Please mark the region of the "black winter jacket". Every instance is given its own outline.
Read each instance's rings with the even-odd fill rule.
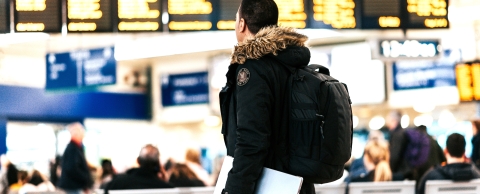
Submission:
[[[442,167],[438,167],[427,172],[417,184],[417,194],[425,194],[425,185],[426,181],[431,180],[447,180],[462,181],[480,178],[480,171],[473,165],[469,163],[453,163]]]
[[[227,155],[234,157],[233,168],[229,173],[226,185],[224,190],[230,194],[250,194],[254,192],[255,184],[259,177],[264,166],[281,171],[286,172],[287,140],[286,142],[288,125],[287,103],[285,98],[286,86],[288,77],[296,68],[308,65],[310,58],[310,51],[305,45],[307,37],[297,33],[292,28],[278,27],[268,27],[261,30],[253,37],[249,38],[235,47],[227,75],[227,83],[220,93],[220,101],[223,125],[222,131],[227,149]],[[303,182],[301,193],[314,193],[313,184]]]
[[[62,162],[61,167],[62,167],[62,171],[58,186],[65,190],[79,190],[86,189],[92,187],[93,183],[92,177],[89,169],[87,163],[84,153],[84,149],[73,142],[70,142],[65,149],[64,154],[62,158]]]

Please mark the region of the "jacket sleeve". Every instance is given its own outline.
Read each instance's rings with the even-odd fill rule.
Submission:
[[[81,155],[79,155],[76,150],[71,147],[65,153],[63,159],[64,157],[65,162],[63,162],[62,171],[64,171],[69,175],[67,176],[77,182],[84,184],[87,188],[90,183],[91,179],[91,176],[87,165],[87,169],[84,169],[83,165],[87,162],[82,160],[84,160]]]
[[[271,114],[273,101],[272,92],[267,81],[265,74],[261,73],[259,65],[263,65],[256,61],[252,61],[248,60],[245,64],[239,65],[237,69],[236,102],[237,125],[236,136],[237,141],[234,153],[234,157],[233,166],[230,172],[229,172],[225,189],[230,194],[252,194],[255,188],[255,184],[261,173],[270,143],[271,125],[270,116]],[[247,75],[247,81],[243,78],[238,77],[239,72],[244,72],[243,76]]]

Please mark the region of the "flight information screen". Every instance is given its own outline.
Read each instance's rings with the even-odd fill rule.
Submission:
[[[407,0],[407,7],[409,22],[407,28],[448,28],[449,24],[447,16],[448,12],[448,0]]]
[[[394,28],[400,28],[401,22],[402,24],[401,17],[401,11],[402,9],[401,0],[363,0],[362,8],[361,21],[361,29],[371,29]]]
[[[161,0],[118,0],[118,31],[162,31],[161,14]]]
[[[216,26],[218,30],[234,30],[235,26],[236,14],[241,3],[241,0],[219,0],[219,18]]]
[[[0,0],[0,33],[4,33],[9,32],[9,1],[5,0]]]
[[[278,24],[281,26],[300,28],[305,28],[306,26],[307,14],[306,15],[304,0],[275,0],[276,3],[278,8],[279,13]]]
[[[459,93],[460,99],[462,101],[479,101],[480,99],[480,63],[474,63],[472,64],[458,64],[456,67],[456,73],[457,85]]]
[[[212,30],[213,9],[212,2],[208,0],[168,0],[168,8],[169,20],[168,26],[170,30],[175,31],[183,31],[206,30]]]
[[[61,26],[62,22],[61,15],[61,0],[14,0],[15,29],[15,31],[20,32],[61,32]]]
[[[69,32],[109,32],[113,31],[112,14],[112,4],[111,0],[67,0],[67,28]]]
[[[357,23],[356,19],[357,15],[356,11],[357,7],[357,3],[353,0],[311,0],[310,12],[312,17],[310,18],[308,28],[321,28],[334,29],[353,28],[357,28]]]

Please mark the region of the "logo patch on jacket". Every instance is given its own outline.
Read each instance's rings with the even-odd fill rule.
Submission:
[[[246,68],[241,68],[237,76],[237,84],[238,86],[242,86],[248,83],[250,75],[250,73],[248,69]]]

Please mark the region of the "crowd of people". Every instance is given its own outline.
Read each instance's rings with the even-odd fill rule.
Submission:
[[[60,191],[70,194],[88,194],[97,189],[103,189],[106,194],[110,190],[160,188],[189,187],[196,187],[211,186],[215,183],[215,179],[202,167],[200,151],[196,149],[190,149],[186,151],[185,162],[179,163],[170,158],[163,166],[160,160],[160,152],[158,148],[150,144],[146,145],[141,149],[137,159],[138,167],[131,168],[124,173],[117,173],[110,159],[102,159],[100,168],[95,167],[87,162],[85,156],[82,142],[86,131],[81,123],[74,123],[67,126],[71,136],[71,141],[67,146],[62,157],[57,157],[50,167],[50,177],[48,178],[35,169],[30,172],[17,169],[17,167],[8,160],[4,154],[1,158],[0,189],[0,194],[15,193],[23,194],[30,192]]]
[[[92,193],[93,189],[102,189],[107,193],[111,190],[157,188],[192,187],[213,186],[216,180],[202,167],[200,152],[196,149],[187,150],[184,162],[177,162],[170,158],[163,166],[160,160],[160,152],[158,148],[152,145],[146,145],[141,149],[137,159],[138,167],[132,168],[121,174],[117,173],[110,160],[106,159],[102,160],[100,169],[93,167],[86,161],[82,143],[85,131],[84,127],[79,123],[74,123],[66,126],[71,134],[71,141],[67,146],[63,156],[58,158],[52,163],[49,178],[35,169],[29,172],[19,169],[3,155],[1,158],[0,189],[2,193],[25,193],[33,191],[50,191],[61,190],[70,194]],[[362,158],[354,159],[347,167],[348,174],[341,179],[348,184],[354,182],[371,182],[415,180],[417,184],[417,194],[424,194],[426,180],[447,180],[462,181],[480,178],[480,135],[478,131],[480,127],[480,121],[472,121],[473,136],[472,141],[473,148],[471,156],[465,156],[466,139],[463,135],[456,133],[449,135],[446,142],[446,148],[442,150],[437,141],[427,133],[425,125],[410,129],[403,129],[400,124],[401,114],[396,111],[388,114],[385,130],[370,131]]]
[[[426,127],[422,125],[412,129],[403,129],[400,124],[402,114],[397,111],[393,111],[388,116],[385,130],[377,131],[371,131],[369,135],[369,139],[365,147],[363,156],[351,162],[348,175],[344,180],[347,184],[353,182],[372,182],[393,181],[412,180],[416,181],[416,194],[423,194],[425,191],[425,185],[427,180],[442,180],[465,181],[480,178],[480,135],[477,133],[480,128],[480,121],[472,121],[473,137],[472,142],[473,148],[471,156],[465,156],[466,142],[467,141],[463,135],[457,133],[453,133],[449,135],[446,141],[446,147],[443,151],[435,139],[427,133]]]

